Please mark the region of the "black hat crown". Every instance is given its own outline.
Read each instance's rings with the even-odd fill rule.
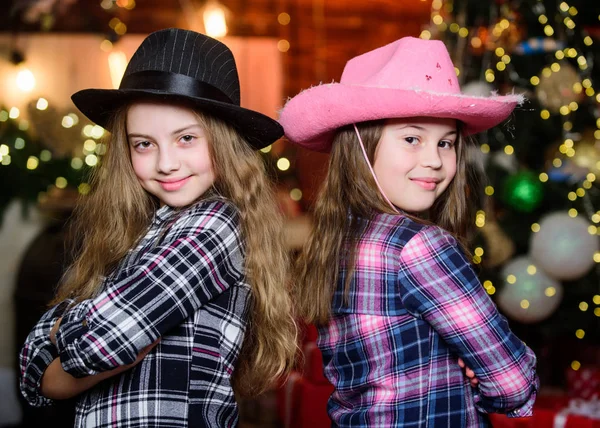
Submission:
[[[142,98],[150,98],[162,100],[177,100],[192,103],[194,107],[221,118],[237,129],[254,148],[263,148],[283,136],[283,130],[277,121],[258,112],[241,107],[239,78],[234,57],[230,49],[223,43],[205,35],[187,30],[171,28],[152,33],[143,41],[132,57],[123,76],[119,89],[115,90],[97,89],[86,89],[73,94],[72,99],[76,106],[91,120],[105,128],[115,111],[123,104]]]
[[[132,57],[124,74],[121,84],[119,89],[138,89],[142,87],[146,89],[184,91],[194,88],[198,96],[203,92],[211,98],[240,106],[240,85],[235,60],[231,51],[226,45],[217,40],[196,32],[174,28],[158,31],[151,34],[144,40]]]

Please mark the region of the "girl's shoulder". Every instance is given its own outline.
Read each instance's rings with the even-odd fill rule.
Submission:
[[[226,198],[218,196],[214,196],[198,201],[182,211],[182,213],[192,217],[215,216],[227,217],[228,218],[237,219],[240,215],[239,209],[233,202]]]
[[[434,224],[421,222],[415,220],[407,216],[401,215],[395,215],[382,213],[375,216],[371,221],[371,230],[380,235],[384,234],[388,236],[388,240],[393,241],[398,247],[403,248],[411,241],[415,242],[418,241],[423,245],[437,247],[441,245],[458,245],[456,240],[451,233],[441,227]]]
[[[240,212],[236,205],[228,199],[220,197],[211,197],[197,202],[192,205],[178,211],[172,216],[166,228],[169,230],[169,234],[181,235],[194,234],[203,230],[212,230],[220,234],[239,233]]]

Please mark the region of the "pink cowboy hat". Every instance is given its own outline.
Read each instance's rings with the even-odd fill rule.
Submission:
[[[354,123],[379,119],[426,116],[457,119],[463,123],[465,134],[474,134],[488,129],[500,123],[508,117],[516,106],[524,101],[523,95],[478,97],[461,94],[454,66],[445,45],[440,41],[407,37],[354,58],[347,62],[340,83],[322,84],[303,91],[288,101],[282,109],[279,120],[289,140],[311,150],[326,152],[330,150],[334,132],[337,128]]]

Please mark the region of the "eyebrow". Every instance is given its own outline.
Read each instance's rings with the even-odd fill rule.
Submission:
[[[426,131],[426,128],[418,125],[398,125],[398,129],[414,128],[421,131]],[[444,137],[458,134],[456,130],[452,130],[454,131],[450,131],[445,134],[444,133]]]
[[[200,125],[195,123],[193,124],[187,125],[179,129],[175,130],[171,133],[171,135],[175,135],[183,132],[195,127],[200,127]],[[136,137],[140,138],[153,139],[150,135],[138,133],[130,133],[127,135],[129,139],[130,138]]]

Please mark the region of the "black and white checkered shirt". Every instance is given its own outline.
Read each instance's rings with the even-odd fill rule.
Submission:
[[[33,406],[47,405],[53,402],[40,395],[40,383],[44,371],[54,358],[60,356],[63,368],[75,377],[91,375],[133,362],[140,351],[160,337],[160,343],[134,368],[99,384],[78,398],[75,427],[229,427],[237,424],[238,412],[230,380],[239,354],[247,324],[251,288],[244,280],[244,250],[239,228],[239,213],[231,203],[220,198],[201,202],[179,213],[166,205],[160,209],[146,235],[124,259],[117,270],[104,281],[103,290],[96,298],[84,301],[66,310],[70,302],[64,302],[46,313],[28,336],[20,355],[22,393]],[[61,314],[63,318],[58,332],[56,348],[49,340],[50,329]]]

